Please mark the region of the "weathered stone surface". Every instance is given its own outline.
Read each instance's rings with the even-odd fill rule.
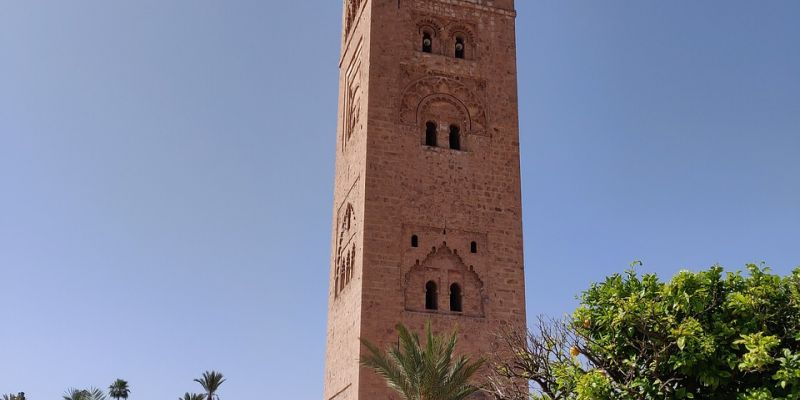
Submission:
[[[491,334],[500,324],[525,325],[525,299],[519,158],[519,145],[514,0],[346,0],[340,69],[340,101],[338,126],[328,330],[324,400],[351,400],[396,399],[379,377],[359,366],[361,336],[383,346],[397,339],[394,327],[399,321],[419,331],[429,319],[439,333],[457,328],[461,334],[459,351],[477,355],[491,348]],[[426,285],[431,281],[437,286],[437,310],[426,310]],[[451,311],[450,288],[460,290],[462,311]],[[426,146],[428,124],[435,126],[436,146]],[[455,126],[458,135],[457,150],[451,149],[450,132]],[[463,45],[463,58],[456,58],[456,43]],[[430,37],[430,53],[424,51],[423,38]]]

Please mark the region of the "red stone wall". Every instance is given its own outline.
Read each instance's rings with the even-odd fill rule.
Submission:
[[[396,340],[395,323],[402,322],[419,331],[429,319],[437,332],[460,329],[460,351],[477,355],[490,349],[490,335],[499,324],[525,325],[525,311],[519,163],[519,143],[514,16],[513,0],[346,0],[359,10],[346,10],[340,81],[340,118],[338,132],[327,351],[324,400],[370,400],[396,398],[377,375],[358,366],[361,336],[383,346]],[[425,284],[430,281],[437,282],[438,310],[425,310]],[[462,289],[462,311],[450,311],[450,289],[454,282]],[[426,122],[436,122],[438,147],[425,146]],[[458,126],[460,150],[449,149],[449,127]],[[433,37],[433,53],[422,52],[422,35],[427,32]],[[455,58],[456,37],[465,43],[464,59]],[[411,246],[411,235],[418,236],[418,247]]]

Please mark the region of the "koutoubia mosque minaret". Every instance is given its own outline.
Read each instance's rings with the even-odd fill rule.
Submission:
[[[437,332],[459,331],[459,351],[477,356],[491,349],[492,335],[503,323],[519,329],[525,326],[525,302],[514,0],[346,0],[344,5],[337,135],[324,400],[373,400],[396,399],[381,378],[358,363],[364,350],[358,338],[365,338],[383,347],[398,340],[394,325],[401,322],[420,333],[428,320]]]

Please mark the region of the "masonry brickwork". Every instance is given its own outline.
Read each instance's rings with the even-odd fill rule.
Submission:
[[[399,321],[420,332],[430,319],[436,332],[460,331],[459,351],[475,355],[491,350],[491,335],[502,323],[521,328],[525,323],[525,288],[524,284],[514,0],[346,0],[344,9],[337,136],[329,305],[324,400],[363,400],[396,399],[381,378],[359,366],[361,336],[382,346],[397,340],[395,326]]]

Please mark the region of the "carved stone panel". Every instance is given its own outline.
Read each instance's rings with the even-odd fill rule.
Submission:
[[[345,29],[345,33],[349,33],[351,31],[362,5],[366,0],[347,0],[347,5],[345,18],[344,25]]]
[[[352,61],[348,65],[345,77],[343,116],[342,136],[342,150],[346,149],[351,138],[357,133],[362,131],[364,127],[363,104],[363,96],[362,81],[363,83],[361,57],[362,43],[358,42]]]
[[[422,78],[407,86],[403,92],[400,108],[400,119],[402,124],[418,126],[424,126],[426,119],[430,117],[430,109],[437,107],[441,107],[448,104],[463,115],[465,133],[473,135],[487,135],[487,118],[485,108],[475,91],[454,77],[436,75]]]
[[[340,293],[345,290],[354,278],[356,269],[359,264],[357,260],[359,256],[358,236],[361,231],[362,222],[359,218],[359,213],[356,207],[359,204],[356,202],[358,178],[356,178],[355,182],[349,191],[346,197],[336,211],[336,229],[334,246],[333,271],[332,278],[334,282],[333,289],[333,295],[338,298]]]
[[[454,250],[449,248],[446,243],[442,243],[440,246],[433,248],[426,258],[414,264],[404,278],[405,308],[409,311],[443,313],[456,313],[474,317],[484,317],[484,284],[474,269],[467,266],[459,255]],[[462,310],[451,310],[451,288],[456,284],[461,292],[459,302]],[[436,287],[436,309],[431,309],[426,302],[431,281]]]

